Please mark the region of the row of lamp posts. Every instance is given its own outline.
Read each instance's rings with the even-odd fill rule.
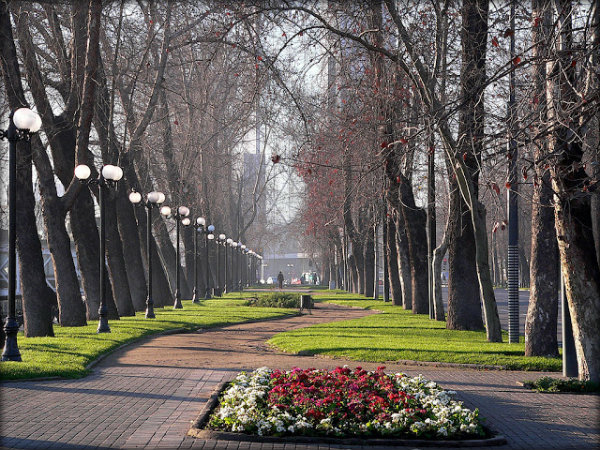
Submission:
[[[5,345],[1,356],[2,361],[22,361],[17,341],[19,325],[16,317],[16,146],[18,141],[30,142],[31,136],[39,131],[42,123],[39,115],[28,108],[18,108],[10,114],[8,130],[0,130],[0,138],[9,140],[9,193],[8,197],[9,217],[8,241],[9,245],[8,260],[8,315],[4,326],[5,336]],[[193,301],[198,303],[198,294],[197,261],[198,257],[197,234],[202,232],[205,237],[205,299],[211,299],[209,272],[209,242],[214,240],[217,245],[217,278],[216,295],[235,290],[229,279],[229,264],[234,267],[234,250],[239,250],[239,278],[233,277],[239,281],[237,288],[242,291],[244,284],[244,272],[241,267],[244,256],[262,259],[260,255],[250,250],[243,244],[221,234],[215,240],[214,225],[207,225],[204,217],[198,217],[195,222],[194,245],[194,290]],[[160,213],[166,218],[173,218],[176,222],[176,270],[175,309],[182,308],[180,289],[180,226],[189,226],[191,223],[189,207],[179,205],[174,211],[168,206],[161,206],[165,200],[165,196],[162,192],[154,191],[147,193],[145,200],[140,192],[132,191],[128,197],[132,204],[145,207],[147,211],[147,219],[146,242],[148,279],[145,317],[149,319],[155,318],[152,290],[152,208],[160,208]],[[75,167],[74,174],[79,181],[89,187],[98,189],[98,201],[100,212],[99,232],[100,236],[99,260],[100,274],[100,297],[98,333],[109,333],[108,312],[105,293],[106,285],[105,246],[105,197],[114,189],[123,176],[123,171],[120,167],[110,164],[103,165],[97,176],[92,177],[92,170],[89,166],[82,164]],[[225,247],[225,283],[221,287],[220,246]],[[227,249],[231,251],[229,257]]]

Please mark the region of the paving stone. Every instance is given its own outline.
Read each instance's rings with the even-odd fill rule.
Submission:
[[[238,371],[263,366],[290,368],[294,366],[331,368],[345,364],[372,369],[381,365],[277,353],[267,347],[264,341],[277,332],[321,322],[359,317],[370,312],[328,306],[313,310],[313,314],[290,319],[235,325],[205,332],[157,337],[123,349],[102,361],[90,376],[76,380],[23,381],[2,383],[2,406],[0,418],[0,448],[64,448],[68,449],[117,448],[177,448],[211,450],[300,450],[361,449],[378,450],[386,447],[282,443],[258,443],[194,439],[185,433],[214,389],[222,381],[232,379]],[[494,371],[402,365],[386,364],[387,370],[416,375],[420,373],[444,387],[458,392],[458,398],[471,408],[477,407],[490,425],[507,438],[508,444],[498,448],[525,449],[599,448],[600,432],[598,425],[600,396],[565,394],[549,395],[527,391],[517,386],[516,381],[540,377],[546,373]]]

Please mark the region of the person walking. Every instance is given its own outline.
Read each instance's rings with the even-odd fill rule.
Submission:
[[[283,286],[284,277],[282,272],[280,271],[278,274],[277,278],[280,290]]]

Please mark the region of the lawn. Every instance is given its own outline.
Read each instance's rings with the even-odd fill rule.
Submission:
[[[239,292],[225,295],[222,299],[204,300],[197,306],[190,301],[182,301],[184,309],[174,310],[170,307],[155,309],[156,319],[145,319],[142,311],[134,317],[124,317],[119,320],[109,320],[111,333],[96,334],[97,321],[90,321],[86,327],[54,327],[56,337],[47,337],[25,338],[21,332],[18,336],[18,344],[23,362],[0,362],[0,376],[1,380],[57,376],[72,378],[82,377],[88,373],[86,366],[101,355],[125,343],[133,341],[145,336],[172,329],[183,328],[187,330],[220,326],[245,321],[281,317],[288,314],[295,314],[298,310],[288,309],[279,309],[241,306],[245,302]]]
[[[468,331],[446,330],[444,322],[430,320],[427,315],[415,315],[401,307],[340,291],[314,293],[315,302],[329,302],[341,305],[377,310],[382,313],[356,319],[317,325],[279,334],[270,339],[269,343],[287,352],[307,354],[317,354],[342,357],[354,360],[378,362],[405,360],[444,362],[503,366],[512,370],[531,370],[560,371],[562,366],[562,358],[525,357],[523,336],[519,344],[508,344],[507,333],[503,333],[503,343],[487,343],[485,331]]]

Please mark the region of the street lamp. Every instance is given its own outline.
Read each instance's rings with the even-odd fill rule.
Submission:
[[[258,271],[259,272],[258,276],[261,284],[263,283],[264,277],[264,268],[265,264],[263,262],[263,258],[261,255],[257,255],[257,259],[258,259],[257,263],[260,264]]]
[[[106,295],[105,291],[106,279],[105,250],[105,205],[104,198],[106,194],[105,189],[112,188],[116,188],[116,184],[123,177],[123,172],[120,167],[109,164],[104,165],[96,179],[90,179],[91,174],[91,170],[86,164],[80,164],[74,168],[75,177],[88,186],[93,185],[98,185],[98,200],[100,211],[100,225],[99,229],[100,239],[100,304],[98,312],[99,316],[99,321],[97,333],[107,333],[111,331],[108,322],[108,310],[106,302]]]
[[[179,309],[183,308],[181,301],[180,288],[180,223],[185,226],[190,225],[191,221],[189,218],[190,210],[185,206],[179,206],[173,215],[172,210],[169,206],[162,206],[159,212],[166,218],[173,217],[176,221],[176,285],[174,309]]]
[[[217,286],[215,291],[215,295],[217,295],[221,297],[224,290],[221,285],[221,280],[220,251],[220,247],[222,246],[226,246],[226,234],[219,234],[216,240],[217,246]],[[227,248],[225,247],[225,256],[226,254]]]
[[[198,257],[197,240],[197,236],[198,232],[203,232],[206,222],[204,217],[198,217],[196,220],[196,226],[194,230],[194,285],[192,303],[199,303],[198,288],[198,270],[197,263]]]
[[[152,297],[152,208],[161,205],[165,200],[165,196],[162,192],[154,191],[147,194],[146,201],[142,201],[142,195],[138,192],[132,191],[129,196],[130,202],[135,205],[142,205],[146,208],[147,212],[146,248],[147,256],[147,280],[148,284],[147,291],[147,298],[146,303],[147,307],[145,317],[150,319],[155,318],[154,307],[154,303]]]
[[[255,254],[253,250],[248,251],[249,258],[248,263],[248,268],[249,272],[248,281],[249,286],[253,285],[255,281],[255,273],[253,269],[254,267],[254,254]]]
[[[215,229],[214,225],[210,225],[206,226],[206,221],[204,217],[199,217],[195,220],[199,228],[195,231],[204,233],[205,237],[205,299],[211,299],[209,276],[209,250],[208,245],[209,239],[211,240],[215,238],[213,233]],[[195,291],[194,298],[196,299],[197,295]],[[196,291],[197,282],[195,285],[195,290]]]
[[[240,291],[242,290],[242,242],[234,242],[233,250],[237,250],[236,259],[237,257],[235,268],[235,283],[237,286],[237,290]]]
[[[246,278],[246,272],[245,268],[246,260],[247,259],[243,257],[246,255],[246,244],[242,244],[240,252],[240,291],[243,291],[244,289]]]
[[[206,276],[206,280],[205,299],[211,299],[211,292],[209,278],[209,248],[208,246],[210,241],[214,240],[214,233],[213,235],[215,229],[214,225],[209,225],[207,228],[205,245],[206,255],[206,265],[205,270]]]
[[[29,143],[31,135],[39,131],[41,124],[41,120],[38,114],[28,108],[18,108],[9,115],[9,125],[7,130],[0,130],[0,139],[7,139],[9,143],[9,204],[9,233],[8,296],[8,314],[4,325],[5,341],[1,361],[22,361],[17,341],[17,336],[19,325],[16,319],[16,174],[17,170],[16,153],[16,143],[21,140]]]
[[[226,277],[230,277],[228,276],[231,275],[231,283],[226,278],[226,284],[227,292],[235,291],[236,287],[236,283],[235,268],[236,267],[234,257],[234,251],[237,246],[237,244],[232,238],[227,239],[228,245],[230,249],[230,266],[229,271],[227,270],[226,271]],[[227,261],[226,259],[226,270],[227,269]],[[232,274],[227,273],[230,271]]]

